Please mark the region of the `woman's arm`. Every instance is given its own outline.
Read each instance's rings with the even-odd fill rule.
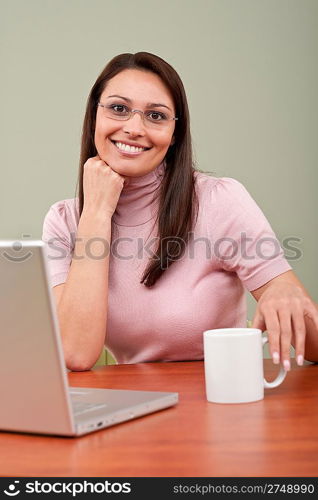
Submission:
[[[297,364],[302,365],[304,357],[308,361],[318,362],[318,305],[314,303],[302,284],[295,275],[293,271],[288,271],[273,279],[261,287],[250,292],[258,302],[257,308],[253,320],[252,327],[267,330],[269,338],[270,350],[274,363],[278,363],[281,359],[285,369],[290,369],[290,347],[291,343],[295,347]]]
[[[124,182],[124,178],[115,172],[98,157],[88,159],[84,167],[84,208],[79,222],[72,262],[67,279],[62,291],[57,289],[55,293],[57,300],[57,308],[66,366],[70,369],[76,371],[90,370],[98,358],[105,340],[107,317],[108,283],[109,258],[111,239],[111,217],[116,208]]]
[[[105,341],[107,314],[109,254],[111,227],[111,218],[105,220],[83,214],[79,224],[73,258],[67,280],[63,287],[62,293],[57,289],[55,296],[60,295],[57,302],[57,308],[66,366],[71,370],[77,371],[88,370],[93,366],[100,354]],[[100,240],[98,245],[96,238]]]

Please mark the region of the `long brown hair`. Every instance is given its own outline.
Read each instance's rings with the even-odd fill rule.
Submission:
[[[83,168],[85,163],[89,158],[97,155],[94,138],[97,103],[109,80],[125,69],[138,69],[144,71],[150,71],[159,76],[170,92],[174,101],[177,119],[174,134],[174,144],[170,146],[165,157],[166,167],[160,190],[159,209],[157,218],[158,230],[158,245],[154,256],[149,263],[140,282],[149,287],[153,286],[167,268],[175,261],[182,257],[192,229],[194,225],[197,211],[197,198],[195,188],[194,168],[190,130],[190,121],[187,100],[182,81],[176,71],[166,62],[162,58],[147,52],[139,52],[134,54],[126,53],[114,57],[106,66],[97,79],[89,94],[83,126],[81,148],[78,182],[79,215],[81,215],[84,203],[83,180]]]

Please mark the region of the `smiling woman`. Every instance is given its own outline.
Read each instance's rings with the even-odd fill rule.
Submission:
[[[141,176],[150,172],[160,164],[173,142],[173,136],[175,127],[174,114],[174,103],[170,92],[159,77],[149,71],[143,71],[135,69],[128,69],[118,74],[109,81],[101,95],[96,115],[95,138],[96,149],[100,157],[118,173],[125,176]],[[153,96],[153,103],[148,103],[147,96]],[[128,102],[134,109],[127,107]]]
[[[47,242],[52,282],[56,299],[66,363],[71,370],[86,370],[93,366],[105,344],[120,363],[203,359],[203,331],[214,328],[246,326],[245,286],[259,302],[253,326],[268,330],[271,352],[274,362],[284,361],[285,369],[289,369],[289,350],[291,341],[296,345],[297,361],[302,364],[304,354],[310,360],[318,360],[318,316],[316,307],[293,273],[265,216],[243,186],[234,179],[213,177],[196,170],[193,165],[188,105],[182,81],[174,69],[160,57],[146,52],[122,54],[113,58],[98,77],[89,95],[83,128],[77,199],[59,201],[51,207],[44,221],[43,240]]]
[[[197,207],[197,201],[192,154],[188,105],[182,81],[174,69],[160,57],[144,52],[135,54],[122,54],[113,58],[98,77],[89,95],[86,113],[84,120],[79,177],[79,214],[81,215],[84,204],[83,174],[85,162],[96,155],[125,179],[124,188],[120,201],[127,200],[125,194],[131,190],[135,179],[153,172],[158,175],[164,161],[164,174],[161,185],[155,185],[156,189],[147,193],[142,207],[135,203],[129,208],[134,212],[140,212],[154,202],[148,197],[156,197],[160,206],[157,212],[159,240],[155,253],[158,259],[150,259],[141,281],[147,286],[152,286],[173,261],[179,258],[186,245],[193,225]],[[116,206],[116,216],[120,212],[122,203]]]

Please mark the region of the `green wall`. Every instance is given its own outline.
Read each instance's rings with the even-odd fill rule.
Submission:
[[[280,239],[292,237],[301,239],[297,246],[303,255],[290,263],[316,301],[318,297],[317,266],[317,223],[318,93],[318,2],[314,0],[143,0],[0,0],[1,72],[1,173],[0,224],[1,238],[18,239],[25,237],[40,238],[43,219],[50,205],[58,200],[74,196],[76,181],[82,119],[88,93],[97,76],[108,60],[118,53],[144,50],[156,53],[172,64],[183,79],[190,105],[195,153],[198,167],[219,176],[235,177],[244,184],[262,208]],[[249,316],[253,313],[254,301],[249,299]]]

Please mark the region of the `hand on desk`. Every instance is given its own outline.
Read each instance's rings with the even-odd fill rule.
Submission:
[[[296,352],[296,358],[298,365],[302,365],[305,356],[309,361],[318,361],[318,307],[310,297],[300,282],[292,271],[288,271],[270,281],[262,287],[251,292],[258,302],[252,325],[253,328],[258,328],[263,331],[267,330],[269,339],[270,351],[274,363],[282,362],[285,369],[290,370],[290,345],[293,344]]]

